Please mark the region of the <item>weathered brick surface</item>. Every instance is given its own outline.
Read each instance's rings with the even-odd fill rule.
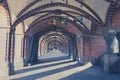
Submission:
[[[114,15],[112,23],[112,27],[117,28],[115,27],[120,27],[120,10],[116,11],[115,15]]]
[[[106,44],[104,38],[101,36],[93,36],[89,37],[85,37],[84,40],[83,51],[83,55],[85,59],[86,60],[90,60],[94,61],[99,59],[106,51]]]
[[[7,22],[8,24],[7,16],[6,9],[1,6],[0,7],[0,27],[7,27],[8,26]]]
[[[91,58],[94,59],[98,59],[101,55],[102,57],[102,53],[103,55],[106,51],[106,44],[104,38],[99,36],[94,36],[96,37],[91,37],[90,41],[91,39],[91,45],[90,43],[91,49]]]

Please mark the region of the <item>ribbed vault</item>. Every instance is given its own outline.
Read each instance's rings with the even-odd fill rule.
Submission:
[[[95,41],[102,42],[102,36],[101,38],[100,36],[101,40],[97,40],[93,35],[102,35],[102,30],[107,27],[111,26],[110,22],[112,22],[112,20],[113,14],[111,11],[117,7],[119,10],[119,0],[21,0],[5,0],[0,2],[0,4],[3,3],[8,11],[10,18],[10,29],[8,51],[8,58],[10,74],[12,74],[12,71],[14,71],[14,56],[16,51],[14,51],[16,45],[15,40],[20,41],[15,37],[19,37],[16,35],[21,35],[23,36],[19,36],[23,38],[22,42],[23,50],[20,52],[24,53],[22,55],[24,59],[23,61],[25,66],[29,63],[32,63],[38,60],[38,54],[42,55],[49,51],[53,49],[58,49],[63,52],[67,54],[72,55],[74,61],[75,60],[84,59],[86,62],[91,60],[92,57],[90,53],[92,48],[93,49],[96,45],[91,43]],[[48,24],[49,19],[55,20],[54,19],[58,20],[58,23],[60,23],[59,21],[63,19],[67,19],[67,26],[65,26],[57,24]],[[97,59],[98,56],[93,57]],[[97,51],[92,53],[94,54],[95,52],[95,55]],[[117,4],[116,7],[113,5]],[[92,46],[93,48],[89,47]],[[99,49],[98,52],[100,52]]]

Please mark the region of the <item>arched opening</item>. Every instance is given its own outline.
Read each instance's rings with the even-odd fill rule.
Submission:
[[[7,76],[8,72],[8,65],[7,67],[8,63],[7,60],[8,62],[8,47],[9,49],[8,44],[9,42],[8,41],[9,37],[8,39],[10,28],[10,18],[9,14],[7,10],[4,6],[6,5],[2,4],[3,0],[0,0],[0,50],[1,54],[0,59],[0,64],[3,64],[1,65],[0,66],[0,78],[3,76]]]
[[[1,61],[0,62],[0,76],[4,73],[5,74],[9,73],[9,75],[16,74],[11,76],[21,80],[23,79],[28,80],[29,78],[33,80],[37,80],[41,79],[46,78],[45,80],[49,80],[54,79],[51,75],[58,78],[54,80],[60,80],[64,79],[67,80],[67,78],[62,78],[68,76],[69,79],[72,76],[77,77],[72,74],[76,73],[79,76],[87,71],[87,75],[92,73],[97,70],[92,69],[94,66],[93,65],[99,65],[101,64],[105,71],[109,72],[120,72],[120,64],[119,66],[120,60],[120,27],[119,29],[120,23],[120,10],[119,0],[21,0],[0,0],[0,53],[1,53],[0,57]],[[86,64],[90,62],[90,66]],[[10,15],[8,17],[7,11]],[[105,7],[102,10],[101,7]],[[65,75],[63,74],[65,71]],[[80,71],[80,75],[78,74]],[[60,76],[59,78],[56,76]],[[70,80],[76,79],[74,78]],[[77,79],[79,80],[82,78]],[[106,22],[105,20],[106,17]],[[92,76],[94,75],[89,75]],[[91,66],[92,63],[92,67]]]
[[[120,33],[119,31],[116,35],[115,42],[114,40],[115,45],[115,49],[116,53],[118,53],[119,56],[120,52]]]
[[[71,58],[72,56],[73,60],[77,60],[78,58],[77,46],[75,36],[75,34],[69,32],[63,28],[59,26],[54,26],[56,25],[52,26],[46,28],[39,32],[35,33],[32,37],[32,44],[30,48],[30,46],[26,48],[28,48],[28,51],[31,47],[31,51],[29,51],[29,54],[28,52],[26,58],[29,58],[26,61],[26,63],[36,64],[34,63],[38,62],[38,59],[45,55],[48,56],[46,55],[52,52],[54,55],[51,56],[57,55],[57,58],[58,57],[62,57],[60,56],[59,56],[58,55],[62,53],[63,54],[66,56],[69,56],[66,58]],[[60,53],[57,52],[62,52]],[[30,39],[29,37],[28,39]]]
[[[67,54],[66,52],[69,52],[67,51],[68,42],[66,38],[67,36],[59,31],[56,30],[55,31],[51,31],[43,35],[43,36],[40,37],[40,41],[39,41],[40,47],[42,47],[42,43],[44,45],[45,44],[45,46],[44,47],[46,47],[46,50],[45,51],[43,51],[43,54],[44,52],[48,52],[54,49],[54,50],[60,50],[61,52],[63,52]],[[40,52],[42,53],[42,49],[41,48],[39,48]],[[40,41],[41,41],[41,42]]]
[[[14,70],[14,59],[15,39],[15,32],[18,27],[18,24],[23,21],[27,20],[29,18],[38,14],[39,14],[43,15],[32,21],[30,25],[27,27],[25,33],[24,31],[23,48],[23,58],[24,66],[26,66],[30,63],[33,64],[37,62],[38,58],[39,57],[40,57],[51,50],[54,51],[59,50],[64,53],[68,54],[68,56],[72,56],[73,61],[80,60],[80,62],[86,63],[99,57],[100,54],[101,56],[101,52],[102,51],[98,50],[92,54],[90,53],[92,53],[90,49],[91,42],[98,41],[98,42],[102,42],[102,36],[100,41],[94,37],[94,40],[91,39],[90,34],[92,34],[93,34],[92,32],[90,33],[90,31],[93,27],[89,26],[91,25],[92,22],[93,23],[100,26],[102,22],[99,17],[99,16],[93,14],[96,14],[89,9],[91,14],[85,11],[80,8],[71,5],[67,5],[63,3],[55,2],[56,3],[51,3],[36,7],[36,8],[29,11],[19,16],[18,18],[13,24],[10,31],[9,42],[9,55],[11,55],[12,57],[9,56],[10,69],[10,74],[12,74],[12,72],[11,70]],[[47,24],[48,19],[55,18],[61,18],[61,14],[66,16],[70,17],[68,20],[68,27],[63,26],[54,24],[51,25]],[[61,8],[60,9],[60,10],[49,10],[43,11],[44,9],[51,8],[56,7],[54,6],[58,7],[62,7],[70,9],[72,11],[62,11]],[[88,20],[88,22],[91,22],[90,25],[88,26],[87,26],[80,20],[84,19]],[[56,31],[60,33],[58,35],[54,29],[54,28],[59,27],[61,31]],[[75,20],[76,15],[77,16],[83,17],[79,20],[80,19],[77,19]],[[54,30],[54,34],[51,34],[51,32],[47,32],[50,30]],[[95,44],[92,44],[92,49],[94,49],[93,47],[99,46]],[[60,11],[61,13],[56,15],[56,11]],[[97,53],[98,51],[99,53],[99,55],[93,55]],[[102,29],[100,28],[98,31],[99,31]],[[96,32],[97,32],[97,28],[96,27]],[[26,7],[25,9],[27,9]],[[53,27],[51,27],[52,25]],[[86,6],[85,7],[86,9]],[[46,13],[48,14],[45,14]],[[91,15],[92,14],[94,15]],[[52,28],[49,28],[50,27]]]
[[[119,43],[117,38],[115,37],[114,36],[113,43],[113,53],[116,53],[114,54],[119,53]]]
[[[70,46],[69,40],[70,42],[70,37],[66,34],[68,33],[64,33],[60,31],[62,30],[58,29],[57,28],[58,27],[52,26],[55,27],[55,29],[44,34],[40,37],[39,43],[40,45],[38,50],[40,51],[38,53],[41,55],[37,58],[42,59],[44,59],[40,57],[43,57],[47,59],[47,56],[49,55],[48,59],[49,58],[47,61],[50,61],[50,57],[51,59],[52,57],[52,61],[55,60],[56,61],[62,59],[66,59],[61,57],[63,57],[63,56],[67,58],[70,58],[71,53],[70,55],[69,52],[70,54],[69,50],[70,50],[69,44]],[[57,58],[57,59],[54,58],[58,57]],[[50,56],[51,55],[51,57]]]

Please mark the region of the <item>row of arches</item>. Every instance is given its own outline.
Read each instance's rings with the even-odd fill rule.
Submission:
[[[14,72],[14,64],[15,60],[14,59],[16,55],[14,54],[18,52],[16,51],[15,50],[15,46],[18,46],[16,41],[20,41],[17,39],[19,37],[15,35],[19,35],[22,39],[19,46],[20,47],[22,48],[20,55],[22,59],[23,65],[26,66],[28,62],[33,62],[37,61],[38,57],[38,54],[42,55],[52,49],[58,49],[68,54],[73,56],[73,60],[77,60],[81,59],[81,63],[82,61],[84,62],[96,60],[98,57],[106,51],[106,45],[100,45],[105,43],[101,32],[106,26],[99,16],[88,6],[83,2],[79,0],[75,0],[80,4],[81,4],[86,8],[87,8],[90,13],[89,13],[78,7],[68,4],[58,2],[45,4],[46,5],[39,6],[29,11],[27,11],[30,7],[34,6],[34,5],[43,0],[35,0],[24,8],[17,16],[17,17],[16,21],[12,24],[10,20],[4,21],[10,23],[9,28],[10,26],[9,35],[7,33],[7,37],[6,44],[8,50],[6,54],[8,57],[7,61],[8,61],[9,70],[9,74],[13,74]],[[58,10],[44,10],[53,7],[64,7],[68,9],[73,9],[71,10],[61,10],[60,8],[61,14],[63,14],[70,17],[70,19],[68,19],[68,26],[71,28],[65,28],[64,26],[50,25],[47,24],[47,19],[53,18],[57,18],[61,17],[60,15],[56,16],[55,13]],[[91,26],[89,30],[85,23],[81,24],[80,24],[78,19],[77,22],[74,22],[74,20],[75,16],[73,15],[81,16],[86,19],[87,19],[92,22],[93,25],[95,25],[95,26]],[[38,14],[43,14],[31,23],[25,31],[24,21],[29,18]],[[109,11],[115,9],[115,10],[117,9],[112,7],[115,7],[111,4],[108,10],[108,13],[106,20],[107,27],[111,27],[111,23],[109,18],[111,17],[112,12],[110,13]],[[23,27],[23,30],[18,34],[17,33],[20,27]],[[1,5],[7,5],[7,3],[5,0],[3,4]],[[95,44],[93,43],[98,43],[101,42],[101,44]],[[93,50],[97,47],[96,51]],[[4,15],[7,16],[8,16],[8,14]],[[3,11],[6,12],[6,11],[7,10]],[[96,33],[99,32],[99,34]],[[97,55],[95,54],[98,53]]]

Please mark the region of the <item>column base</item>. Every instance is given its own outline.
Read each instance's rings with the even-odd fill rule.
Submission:
[[[24,64],[23,65],[23,60],[18,60],[20,61],[15,61],[14,64],[14,69],[16,70],[22,68],[23,68]]]
[[[103,67],[105,72],[112,73],[120,73],[120,57],[119,57],[116,55],[105,54],[104,57],[104,62]]]
[[[7,80],[6,77],[7,79],[9,75],[9,71],[8,64],[6,63],[2,63],[2,65],[0,65],[0,79],[3,80]]]

